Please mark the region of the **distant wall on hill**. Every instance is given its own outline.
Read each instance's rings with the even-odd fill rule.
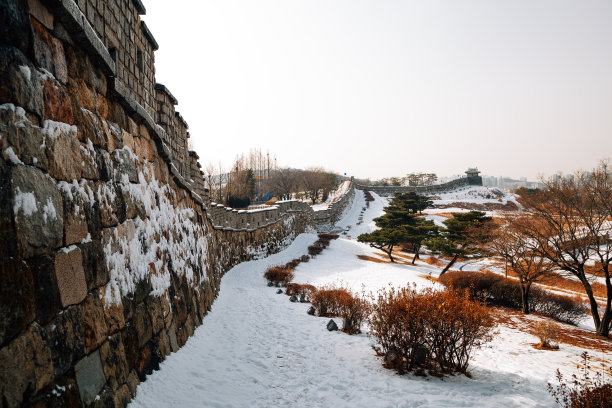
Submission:
[[[472,185],[482,186],[482,176],[472,176],[470,177],[464,177],[456,179],[446,183],[428,186],[377,186],[357,185],[356,188],[375,192],[380,195],[391,195],[397,192],[403,193],[406,192],[415,192],[425,194],[433,194],[455,189],[460,187]]]

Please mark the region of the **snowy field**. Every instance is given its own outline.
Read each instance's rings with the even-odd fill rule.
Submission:
[[[308,252],[306,247],[318,238],[313,234],[302,234],[284,251],[264,259],[243,263],[230,270],[222,280],[220,294],[204,321],[183,348],[167,357],[160,369],[140,384],[131,407],[291,407],[553,407],[554,401],[547,391],[546,384],[554,379],[557,367],[567,374],[573,373],[582,349],[561,343],[559,351],[542,351],[532,347],[538,338],[506,325],[497,327],[494,340],[475,353],[469,367],[471,378],[461,375],[444,378],[399,375],[382,367],[372,348],[374,341],[365,334],[349,336],[341,332],[328,332],[325,327],[329,319],[306,315],[309,304],[291,303],[285,294],[276,295],[276,288],[267,287],[262,274],[268,266],[283,264]],[[364,213],[362,224],[356,225],[365,203],[362,191],[356,191],[356,201],[337,225],[347,232],[320,255],[297,267],[294,282],[320,285],[340,281],[357,291],[374,292],[390,284],[402,286],[414,283],[421,287],[431,285],[426,275],[438,276],[439,268],[420,262],[416,265],[392,264],[359,259],[358,255],[384,259],[368,246],[356,242],[355,237],[374,228],[373,218],[381,214],[386,201],[377,196]]]

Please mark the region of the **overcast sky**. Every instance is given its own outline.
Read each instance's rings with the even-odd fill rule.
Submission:
[[[442,175],[459,174],[469,166],[478,166],[484,174],[535,177],[560,170],[565,172],[594,167],[603,157],[612,157],[612,1],[564,0],[393,1],[389,0],[207,0],[189,1],[143,0],[148,13],[143,17],[161,47],[156,53],[157,81],[166,85],[179,101],[177,108],[186,120],[202,164],[222,161],[228,168],[236,155],[255,147],[275,153],[281,165],[303,168],[317,166],[362,177],[401,176],[414,171],[432,171]]]

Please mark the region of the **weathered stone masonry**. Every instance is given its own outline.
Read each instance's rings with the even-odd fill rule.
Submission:
[[[195,153],[187,151],[188,125],[174,109],[177,101],[164,86],[155,83],[154,53],[157,43],[139,16],[146,11],[139,0],[0,0],[0,406],[124,406],[133,397],[137,384],[171,352],[181,347],[201,322],[218,292],[221,276],[236,263],[280,250],[298,234],[315,226],[315,220],[336,221],[354,191],[324,212],[315,213],[303,203],[287,202],[267,211],[243,212],[212,205],[206,193]]]

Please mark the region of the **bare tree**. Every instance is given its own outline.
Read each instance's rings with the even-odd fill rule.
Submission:
[[[548,276],[556,269],[556,265],[549,260],[541,256],[531,248],[528,235],[522,233],[520,226],[530,222],[529,217],[521,216],[506,216],[506,225],[495,230],[490,246],[493,253],[506,261],[517,275],[520,283],[520,287],[523,313],[530,314],[529,299],[529,295],[532,284],[546,276]]]
[[[610,198],[612,183],[610,170],[602,165],[593,172],[580,174],[576,177],[551,179],[542,191],[522,198],[522,202],[532,216],[530,220],[521,224],[522,233],[526,234],[533,249],[538,255],[548,259],[560,269],[577,278],[581,283],[589,300],[591,312],[598,335],[609,337],[612,297],[612,284],[609,265],[612,260],[612,241],[610,237],[611,227]],[[597,278],[586,272],[585,265],[594,259],[599,260],[600,275],[604,278],[607,290],[606,303],[601,313],[593,293],[592,284]]]
[[[309,197],[312,201],[314,205],[320,194],[324,196],[336,186],[336,177],[334,174],[327,172],[321,168],[311,168],[302,172],[301,177],[301,185]]]

